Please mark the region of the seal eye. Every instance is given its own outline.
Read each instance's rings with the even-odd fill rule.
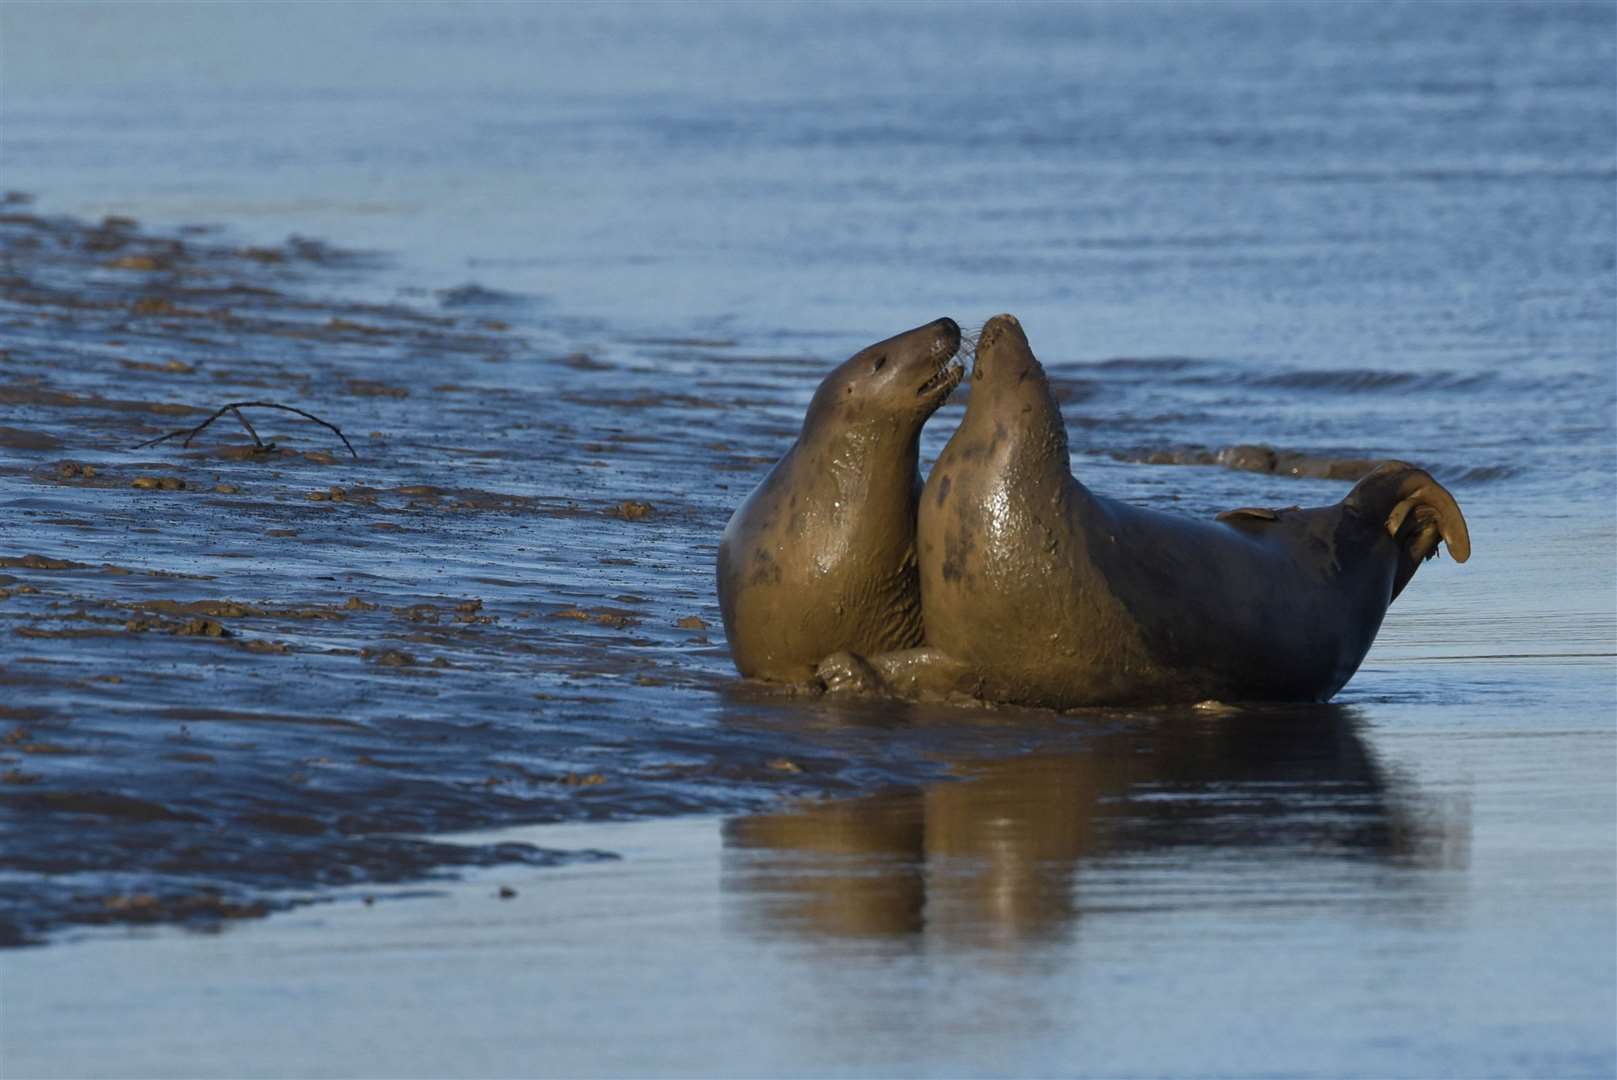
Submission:
[[[884,353],[875,359],[871,370],[873,374],[881,371],[887,361],[887,357]]]

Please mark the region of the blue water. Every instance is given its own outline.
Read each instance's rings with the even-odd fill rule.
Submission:
[[[550,600],[609,586],[717,622],[705,577],[725,514],[785,446],[821,371],[862,344],[946,313],[968,325],[1014,311],[1061,388],[1078,475],[1102,492],[1204,515],[1232,505],[1333,502],[1343,484],[1119,461],[1154,449],[1261,442],[1309,453],[1401,457],[1427,466],[1453,489],[1472,526],[1473,561],[1429,563],[1397,604],[1331,724],[1370,766],[1317,768],[1320,746],[1242,745],[1238,767],[1194,738],[1129,772],[1115,743],[1049,718],[1017,731],[990,717],[917,734],[725,695],[723,654],[643,643],[671,685],[645,690],[605,680],[581,690],[546,669],[562,715],[509,704],[519,665],[484,679],[471,664],[436,707],[356,681],[339,701],[385,746],[389,716],[460,712],[451,746],[473,758],[605,763],[635,755],[721,763],[778,741],[854,795],[899,783],[898,802],[849,802],[845,818],[876,833],[942,798],[920,759],[974,773],[976,745],[1074,755],[1116,837],[1044,851],[1066,890],[1041,938],[1011,933],[1022,885],[976,907],[937,885],[932,923],[899,925],[882,946],[813,967],[826,994],[793,1009],[836,1030],[836,1000],[870,984],[930,993],[968,976],[982,941],[1039,971],[1039,991],[1144,1038],[1140,1015],[1168,1014],[1175,1039],[1207,1045],[1206,1072],[1263,1071],[1247,1040],[1229,1041],[1230,1003],[1247,991],[1274,1029],[1284,1071],[1611,1076],[1617,1064],[1617,345],[1617,8],[1610,4],[620,5],[478,4],[10,4],[0,5],[0,187],[33,193],[42,214],[128,215],[157,230],[213,222],[235,243],[275,243],[294,233],[380,254],[381,265],[343,278],[343,295],[455,313],[446,290],[471,283],[506,297],[496,313],[522,332],[527,359],[584,350],[608,366],[590,374],[514,362],[492,376],[458,358],[445,380],[497,382],[534,420],[533,461],[490,474],[423,441],[353,471],[375,486],[454,476],[543,498],[611,499],[625,486],[674,510],[643,551],[655,562],[606,581],[595,560],[621,543],[538,522],[405,539],[376,558],[399,589],[468,593],[493,562]],[[565,819],[760,805],[767,785],[716,766],[673,795],[537,800],[521,812]],[[558,432],[584,390],[599,400],[687,394],[721,399],[721,412],[665,406],[589,414],[646,446],[570,473],[590,432]],[[1024,1072],[1192,1071],[1196,1062],[1114,1041],[1086,1066],[1052,1020],[1014,1061]],[[768,864],[723,885],[758,907],[727,940],[832,940],[826,926],[789,914],[796,891]],[[826,1036],[837,1071],[994,1071],[966,1053],[940,1062],[892,1017],[874,1019],[881,1058]],[[1039,839],[1076,811],[1057,798],[965,797],[964,818]],[[100,563],[119,541],[0,521],[0,556],[42,549]],[[0,375],[72,367],[38,327],[9,334]],[[379,429],[431,423],[432,397],[348,404]],[[89,654],[31,642],[0,649],[10,692],[27,695],[28,657],[76,663]],[[872,846],[842,852],[936,869],[983,852]],[[258,589],[301,588],[315,570],[270,558],[238,565]],[[5,502],[26,510],[39,457],[6,449]],[[335,690],[264,680],[265,700],[292,712]],[[646,1031],[659,1003],[624,976],[622,1023]],[[152,565],[224,572],[208,559],[152,538]],[[952,404],[931,423],[923,446],[935,455],[960,413]],[[1307,993],[1319,1030],[1286,1024],[1287,1001]],[[461,775],[454,821],[476,819],[480,796]],[[1163,789],[1189,800],[1182,814],[1157,812]],[[5,423],[24,428],[49,418],[19,408]],[[135,854],[126,869],[132,891],[149,871]],[[767,1044],[770,1013],[746,1020]],[[674,1059],[713,1066],[686,1043]]]
[[[1617,190],[1611,6],[1600,4],[846,6],[638,5],[424,5],[8,5],[4,26],[4,185],[39,192],[48,208],[180,224],[217,220],[265,241],[296,232],[397,256],[400,265],[378,290],[474,283],[532,298],[545,327],[572,342],[633,335],[715,337],[833,355],[947,311],[969,325],[1003,309],[1018,313],[1047,363],[1145,355],[1228,359],[1240,373],[1382,369],[1479,380],[1464,419],[1427,412],[1372,448],[1411,456],[1502,459],[1548,442],[1556,453],[1604,446],[1606,457],[1562,462],[1585,495],[1609,493],[1614,272]],[[1255,425],[1240,398],[1219,402],[1225,428],[1266,438],[1362,445],[1367,435],[1316,413],[1313,427]],[[1214,432],[1158,425],[1164,440]]]
[[[545,298],[555,317],[638,331],[861,336],[947,309],[973,320],[1014,308],[1054,359],[1155,352],[1323,366],[1567,366],[1610,346],[1613,198],[1612,12],[1609,5],[700,5],[420,5],[8,5],[5,25],[5,180],[67,210],[115,209],[176,224],[218,219],[275,239],[292,230],[398,254],[436,283],[456,275]]]

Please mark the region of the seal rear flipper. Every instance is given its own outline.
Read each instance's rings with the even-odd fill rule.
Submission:
[[[1403,554],[1393,583],[1392,598],[1399,595],[1421,563],[1435,554],[1440,539],[1456,562],[1465,563],[1470,555],[1469,533],[1462,513],[1454,497],[1427,472],[1403,462],[1391,461],[1382,464],[1358,482],[1343,504],[1363,518],[1380,520],[1390,536],[1400,545]]]

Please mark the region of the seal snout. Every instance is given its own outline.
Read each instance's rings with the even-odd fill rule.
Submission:
[[[1001,313],[990,318],[985,324],[978,338],[975,360],[972,374],[974,380],[990,377],[1011,358],[1007,350],[1017,350],[1031,357],[1031,351],[1019,321],[1013,314]]]
[[[985,323],[979,338],[979,348],[996,344],[1001,337],[1009,335],[1026,343],[1026,338],[1019,321],[1015,316],[1007,313],[1001,313],[992,317]]]
[[[957,322],[949,317],[941,317],[929,325],[933,333],[932,354],[950,359],[959,352],[962,339],[962,331]]]
[[[915,390],[915,395],[921,402],[928,414],[943,403],[962,379],[964,372],[963,364],[957,362],[962,338],[961,329],[956,321],[948,317],[942,317],[923,328],[931,332],[931,346],[923,355],[917,357],[921,364],[925,377]]]
[[[916,396],[936,405],[941,405],[964,377],[964,365],[956,362],[955,357],[950,354],[937,369],[916,391]]]

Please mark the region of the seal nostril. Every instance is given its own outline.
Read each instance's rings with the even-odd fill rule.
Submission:
[[[887,362],[887,357],[885,353],[875,358],[872,367],[872,373],[880,372]]]
[[[960,328],[957,322],[951,318],[944,317],[937,320],[937,326],[946,333],[956,335],[960,334]]]

